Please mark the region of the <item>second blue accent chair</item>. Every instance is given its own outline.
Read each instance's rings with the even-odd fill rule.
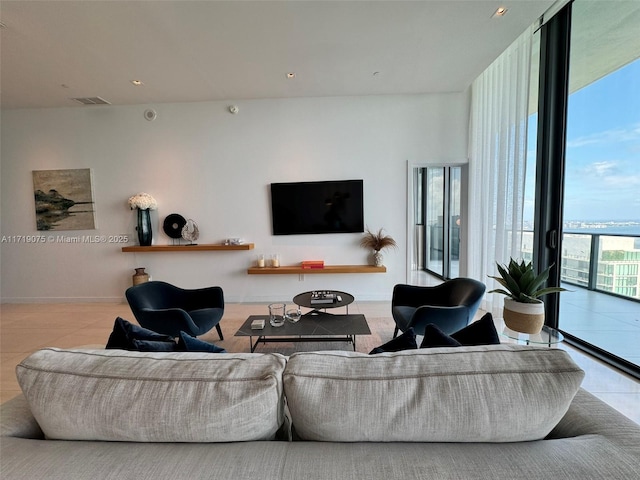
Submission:
[[[396,337],[399,331],[405,332],[408,328],[412,327],[417,335],[424,335],[425,326],[431,323],[437,325],[445,334],[451,334],[465,327],[470,323],[479,307],[487,287],[482,282],[468,278],[456,278],[444,282],[439,285],[430,287],[401,284],[397,284],[394,288],[392,299],[392,315],[396,325],[393,336]]]

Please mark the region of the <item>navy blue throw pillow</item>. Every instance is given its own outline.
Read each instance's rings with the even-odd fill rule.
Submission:
[[[420,348],[456,347],[461,346],[461,343],[445,333],[434,324],[429,324],[425,326],[425,333]]]
[[[152,331],[131,323],[118,316],[115,321],[113,330],[109,337],[106,347],[108,349],[139,350],[134,344],[132,340],[141,340],[159,342],[172,342],[175,346],[175,341],[171,336],[162,334]]]
[[[132,342],[134,346],[136,351],[145,352],[172,352],[177,350],[177,344],[173,341],[160,341],[142,340],[138,340],[134,339]]]
[[[369,354],[376,354],[386,352],[393,352],[413,349],[417,349],[416,335],[414,330],[411,326],[406,332],[384,344],[373,349]]]
[[[217,345],[206,342],[193,337],[182,331],[181,330],[178,340],[177,349],[178,351],[197,352],[222,353],[226,353],[225,349],[217,346]]]
[[[491,313],[486,313],[482,318],[477,321],[450,335],[445,334],[436,325],[430,324],[425,328],[425,335],[419,348],[453,347],[462,346],[501,344]]]
[[[488,345],[501,344],[491,313],[486,313],[482,318],[472,323],[455,333],[451,334],[451,337],[459,342],[463,345]]]

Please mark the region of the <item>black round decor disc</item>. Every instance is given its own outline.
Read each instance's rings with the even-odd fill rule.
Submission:
[[[186,219],[182,216],[178,214],[174,213],[166,217],[163,223],[163,229],[166,234],[171,238],[177,239],[182,237],[182,229],[186,224]]]

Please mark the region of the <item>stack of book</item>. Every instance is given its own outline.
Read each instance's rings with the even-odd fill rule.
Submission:
[[[327,291],[313,291],[311,297],[310,303],[313,305],[331,304],[335,302],[337,298],[337,294]]]
[[[302,261],[300,266],[304,269],[320,269],[324,268],[324,261],[322,260],[310,260],[306,261]]]

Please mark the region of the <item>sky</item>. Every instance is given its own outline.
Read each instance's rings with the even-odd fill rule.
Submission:
[[[565,182],[565,202],[564,221],[640,221],[640,58],[622,68],[575,92],[569,96]],[[535,136],[537,115],[531,115],[529,127],[527,174],[524,221],[533,221],[535,168]]]

